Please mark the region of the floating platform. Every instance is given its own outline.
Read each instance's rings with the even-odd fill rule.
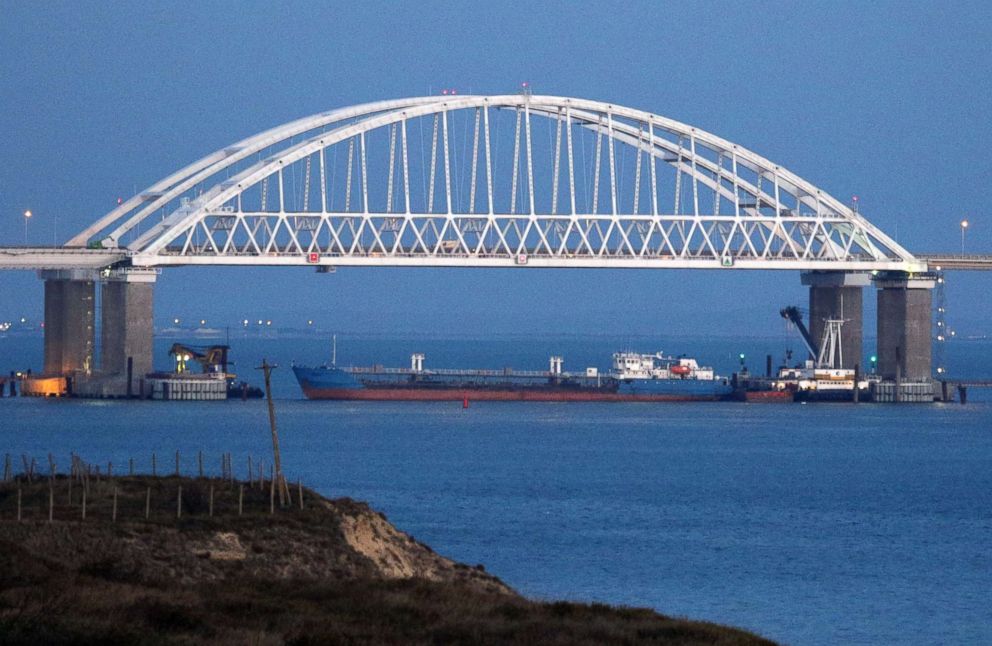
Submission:
[[[181,400],[205,401],[210,400],[226,400],[228,396],[228,382],[225,374],[194,374],[154,373],[147,377],[151,399],[168,401]]]

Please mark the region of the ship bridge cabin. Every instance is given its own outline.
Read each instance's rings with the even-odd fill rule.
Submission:
[[[700,367],[695,359],[686,357],[667,357],[661,352],[654,354],[642,354],[630,352],[622,352],[613,354],[612,376],[617,379],[688,379],[711,380],[715,379],[713,369],[709,367]]]

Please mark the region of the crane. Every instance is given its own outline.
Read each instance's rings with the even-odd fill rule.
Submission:
[[[794,306],[788,306],[780,310],[780,315],[784,318],[795,324],[800,333],[811,359],[816,360],[818,356],[817,344],[812,338],[802,319],[802,315],[798,307]]]
[[[188,362],[195,361],[201,364],[203,373],[228,373],[228,354],[229,346],[225,345],[201,346],[194,346],[176,343],[171,348],[169,353],[175,357],[176,367],[176,373],[189,372]],[[230,379],[235,375],[228,375]]]

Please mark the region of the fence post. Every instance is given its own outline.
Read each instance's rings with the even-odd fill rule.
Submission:
[[[145,513],[145,519],[148,520],[150,516],[150,495],[151,491],[150,487],[147,487],[146,490]]]
[[[177,501],[177,519],[181,519],[182,495],[182,486],[180,485],[178,486]]]
[[[129,459],[129,476],[133,476],[134,474],[134,462],[133,457]]]
[[[118,494],[118,489],[115,485],[113,493],[112,522],[116,522],[117,518]]]
[[[302,484],[300,479],[298,479],[298,485],[299,503],[300,509],[303,510],[304,508],[304,502]]]
[[[49,452],[48,457],[51,474],[49,482],[49,522],[51,523],[53,519],[54,495],[54,489],[56,477],[56,466],[53,455]]]
[[[3,480],[6,482],[10,479],[11,461],[10,455],[8,452],[5,456]]]
[[[242,483],[239,488],[238,516],[242,516],[243,512],[244,485]]]
[[[270,515],[274,513],[275,504],[274,506],[275,499],[275,486],[274,467],[273,471],[270,475]]]

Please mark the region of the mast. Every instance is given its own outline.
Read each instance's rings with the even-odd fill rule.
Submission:
[[[817,362],[817,367],[830,369],[839,368],[843,365],[843,351],[841,341],[841,328],[845,321],[841,319],[827,319],[819,354]]]

